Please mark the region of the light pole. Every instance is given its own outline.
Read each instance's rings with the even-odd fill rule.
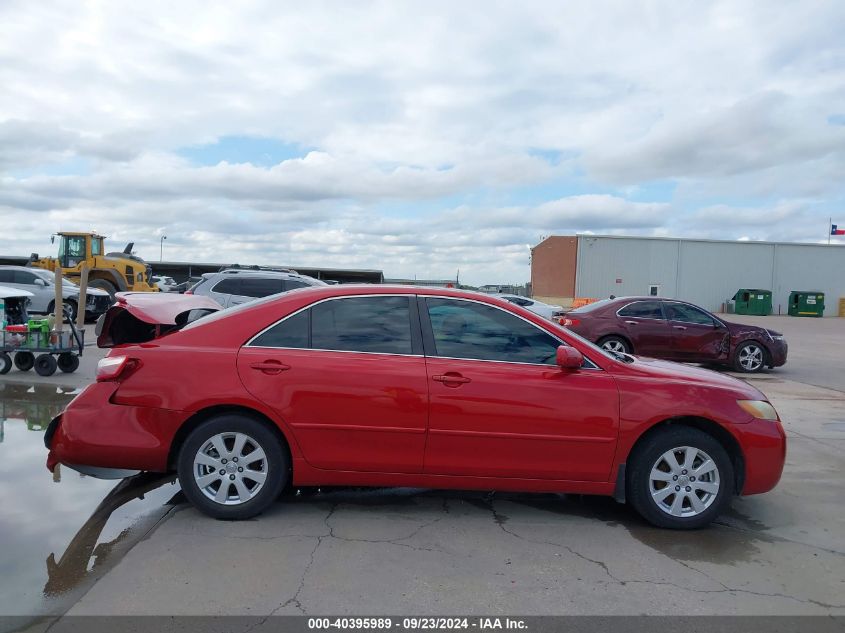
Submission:
[[[162,235],[160,239],[160,262],[163,261],[163,241],[167,239],[167,235]]]

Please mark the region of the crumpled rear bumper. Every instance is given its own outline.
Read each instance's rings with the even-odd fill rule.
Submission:
[[[134,471],[167,472],[169,451],[175,433],[188,414],[184,412],[157,408],[118,405],[111,402],[111,397],[118,388],[116,383],[103,382],[90,385],[59,415],[50,422],[44,436],[45,445],[49,450],[46,467],[52,471],[58,462],[89,475],[102,478],[118,478],[130,475]]]

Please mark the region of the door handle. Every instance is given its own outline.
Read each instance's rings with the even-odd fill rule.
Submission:
[[[687,327],[678,325],[676,325],[672,327],[677,330],[687,330]]]
[[[638,323],[639,322],[628,320],[626,320],[625,323],[631,325],[637,325]]]
[[[471,382],[471,379],[456,373],[451,373],[449,374],[432,376],[433,380],[446,384],[446,386],[456,386],[460,384],[465,384]]]
[[[280,362],[271,360],[269,361],[250,363],[251,368],[262,372],[266,374],[274,375],[290,369],[290,366]]]

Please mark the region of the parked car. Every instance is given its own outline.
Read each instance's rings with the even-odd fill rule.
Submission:
[[[189,290],[202,281],[202,277],[196,276],[190,276],[187,280],[177,284],[171,288],[170,292],[184,293]]]
[[[225,308],[252,301],[256,299],[308,286],[323,286],[327,284],[319,280],[292,272],[235,268],[213,273],[205,273],[202,280],[185,293],[210,297]]]
[[[41,269],[19,266],[0,266],[0,284],[25,290],[33,294],[29,311],[34,314],[49,314],[54,312],[55,296],[55,278],[54,273]],[[108,293],[102,290],[88,287],[86,294],[86,300],[85,311],[86,317],[95,318],[104,313],[112,303]],[[75,320],[77,315],[80,292],[80,287],[71,281],[63,278],[62,297],[66,307],[70,310],[70,319]]]
[[[547,304],[534,299],[518,295],[504,294],[498,294],[497,296],[516,305],[523,307],[532,312],[548,319],[553,319],[564,315],[564,309],[560,306]]]
[[[178,284],[172,277],[161,275],[153,275],[151,278],[151,284],[157,286],[160,292],[174,292]]]
[[[712,363],[730,366],[741,372],[759,372],[765,367],[777,367],[786,364],[788,347],[783,335],[779,332],[756,326],[728,322],[695,305],[682,301],[652,297],[624,297],[597,301],[570,312],[559,321],[566,327],[611,352],[634,354],[684,362]]]
[[[15,287],[7,286],[4,285],[0,287],[0,301],[3,305],[2,313],[0,313],[0,320],[3,324],[12,325],[24,325],[29,319],[28,311],[31,305],[32,293]]]
[[[344,285],[313,287],[258,300],[189,321],[192,314],[214,309],[207,297],[184,295],[155,297],[127,294],[106,314],[97,344],[113,348],[98,365],[97,378],[47,428],[48,469],[60,463],[95,477],[124,476],[128,469],[178,473],[184,495],[198,508],[214,518],[243,519],[258,514],[272,503],[286,486],[399,486],[612,495],[633,505],[649,522],[669,528],[695,528],[713,521],[734,495],[765,493],[778,483],[785,458],[785,435],[776,411],[761,392],[746,382],[705,369],[657,360],[613,355],[536,314],[495,297],[463,291],[402,286]]]

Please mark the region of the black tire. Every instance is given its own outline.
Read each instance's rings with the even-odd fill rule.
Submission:
[[[734,472],[732,462],[724,448],[716,439],[704,432],[694,428],[681,426],[669,426],[654,432],[637,446],[629,458],[627,472],[627,499],[642,517],[655,526],[672,529],[694,529],[706,526],[716,518],[730,501],[735,487]],[[655,480],[655,486],[666,483],[655,492],[659,497],[662,490],[670,489],[661,502],[653,496],[651,475],[652,469],[666,464],[663,456],[676,448],[689,447],[698,452],[693,469],[678,472],[679,480],[672,480],[673,470],[666,471],[667,481]],[[698,486],[714,487],[713,471],[702,472],[698,481],[684,479],[692,476],[696,466],[701,467],[705,462],[702,452],[716,465],[717,484],[715,494],[701,490]],[[695,494],[704,509],[696,513],[691,500]],[[680,496],[681,500],[677,517],[671,513],[675,500]],[[675,453],[676,460],[680,462],[684,453]]]
[[[96,288],[104,291],[108,293],[111,301],[113,304],[115,297],[115,293],[119,290],[115,285],[108,281],[103,279],[94,279],[89,281],[88,286],[91,288]]]
[[[78,307],[76,300],[69,299],[63,302],[63,308],[65,312],[65,319],[75,323]],[[53,314],[55,311],[55,302],[51,300],[48,306],[47,314]],[[69,317],[67,314],[68,310],[70,313]]]
[[[757,373],[763,370],[766,366],[768,362],[768,353],[765,347],[760,343],[756,341],[745,341],[735,349],[732,361],[733,368],[738,372],[747,373]]]
[[[11,369],[13,365],[12,359],[7,352],[0,352],[0,375],[7,374]]]
[[[251,417],[235,414],[224,414],[208,420],[191,432],[180,449],[177,465],[178,476],[183,492],[195,507],[205,514],[218,519],[241,520],[256,516],[269,507],[280,495],[289,478],[290,466],[288,454],[278,435],[265,424]],[[230,453],[224,458],[211,447],[211,439],[222,435],[228,451],[233,449],[234,438],[224,436],[237,433],[248,436],[247,448],[252,442],[263,450],[266,457],[263,466],[266,477],[262,485],[248,501],[240,502],[230,499],[230,505],[218,502],[206,495],[218,492],[225,483],[228,497],[238,493],[237,484],[228,482],[227,478],[242,478],[237,481],[246,486],[257,486],[258,482],[249,479],[249,475],[241,475],[237,470],[256,463],[241,461],[242,466],[234,467],[235,457]],[[214,477],[203,490],[195,477],[194,460],[202,449],[211,451],[217,455],[217,463],[227,472],[221,477]],[[213,476],[219,471],[209,465],[203,477]],[[250,453],[239,458],[249,457]]]
[[[621,349],[612,350],[623,352],[627,354],[633,354],[633,349],[630,343],[624,338],[620,336],[612,335],[610,336],[606,336],[600,339],[597,344],[602,348],[607,349],[604,345],[612,345],[616,347],[621,346]]]
[[[34,366],[36,373],[41,376],[45,377],[53,375],[57,369],[57,360],[50,354],[44,353],[46,354],[41,354],[35,359]]]
[[[58,369],[65,373],[72,373],[78,369],[80,361],[78,356],[68,352],[66,352],[59,355],[57,361]]]
[[[16,352],[14,356],[14,363],[16,368],[21,371],[28,371],[32,369],[35,363],[35,356],[30,352]]]

